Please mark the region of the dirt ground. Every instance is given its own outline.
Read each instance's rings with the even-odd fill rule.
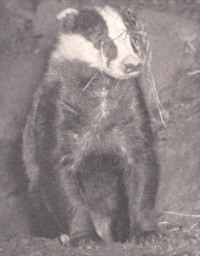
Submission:
[[[146,0],[106,1],[116,6],[121,3],[121,8],[128,7],[136,13],[139,22],[147,33],[152,55],[152,63],[143,76],[143,88],[152,118],[152,124],[158,140],[157,149],[161,167],[160,185],[157,200],[158,224],[164,234],[161,238],[141,244],[117,243],[95,251],[90,250],[86,251],[73,250],[62,245],[59,239],[51,240],[43,238],[30,237],[28,221],[26,215],[26,203],[22,193],[26,189],[27,181],[23,174],[23,170],[16,166],[21,166],[20,152],[21,148],[20,138],[31,104],[32,96],[40,81],[45,68],[46,58],[57,30],[56,13],[69,6],[76,7],[82,2],[90,2],[89,0],[81,1],[74,1],[40,0],[36,1],[26,0],[0,0],[0,256],[10,256],[27,255],[31,256],[66,255],[80,255],[105,256],[109,255],[142,256],[200,256],[200,1],[174,0]],[[153,74],[160,102],[155,100],[152,81],[148,78]]]

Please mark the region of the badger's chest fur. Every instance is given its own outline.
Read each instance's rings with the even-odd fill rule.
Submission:
[[[138,238],[156,229],[153,213],[158,183],[158,166],[154,149],[154,140],[150,124],[150,120],[140,85],[140,78],[138,74],[142,65],[139,57],[131,46],[129,39],[125,37],[120,39],[121,32],[125,27],[123,20],[119,14],[109,7],[99,9],[82,11],[79,13],[70,9],[65,10],[59,17],[62,21],[60,36],[49,61],[48,69],[45,77],[34,97],[33,106],[24,131],[23,140],[23,153],[27,176],[30,180],[29,191],[30,197],[34,204],[38,218],[39,228],[35,229],[35,234],[51,237],[58,236],[60,232],[68,234],[71,245],[79,245],[83,240],[87,243],[102,241],[107,242],[132,240],[134,235]],[[95,17],[98,22],[91,23],[90,16]],[[126,51],[120,51],[125,45]],[[80,46],[75,39],[79,38]],[[73,44],[78,48],[73,50]],[[114,24],[115,20],[117,25],[117,30]],[[109,14],[112,18],[110,22]],[[120,34],[116,38],[116,33]]]

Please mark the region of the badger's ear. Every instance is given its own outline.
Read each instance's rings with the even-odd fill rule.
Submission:
[[[68,32],[73,30],[75,20],[76,16],[80,13],[75,9],[70,8],[63,10],[57,15],[57,19],[59,20],[61,24],[61,28],[62,32]]]

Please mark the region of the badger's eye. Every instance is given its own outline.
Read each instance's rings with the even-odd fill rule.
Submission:
[[[96,44],[97,48],[101,48],[105,43],[105,39],[103,35],[101,34],[97,35],[96,34],[95,42],[95,46]]]
[[[105,41],[101,41],[101,51],[103,51],[103,53],[108,59],[110,61],[115,58],[116,58],[117,54],[117,49],[115,45],[112,40],[107,40]]]
[[[90,28],[92,27],[88,28],[87,28],[86,33],[89,37],[89,34],[91,36],[94,32],[94,28]]]
[[[126,39],[129,38],[129,35],[126,31],[125,36]]]

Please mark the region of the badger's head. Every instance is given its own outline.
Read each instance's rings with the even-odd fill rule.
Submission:
[[[72,9],[68,9],[64,10],[57,16],[61,23],[58,44],[56,49],[53,54],[53,58],[62,61],[68,60],[73,61],[78,61],[86,63],[91,67],[106,73],[111,76],[120,79],[125,79],[136,76],[141,72],[142,64],[133,40],[131,39],[126,26],[120,14],[115,10],[110,7],[106,6],[103,8],[87,9],[79,11]]]

